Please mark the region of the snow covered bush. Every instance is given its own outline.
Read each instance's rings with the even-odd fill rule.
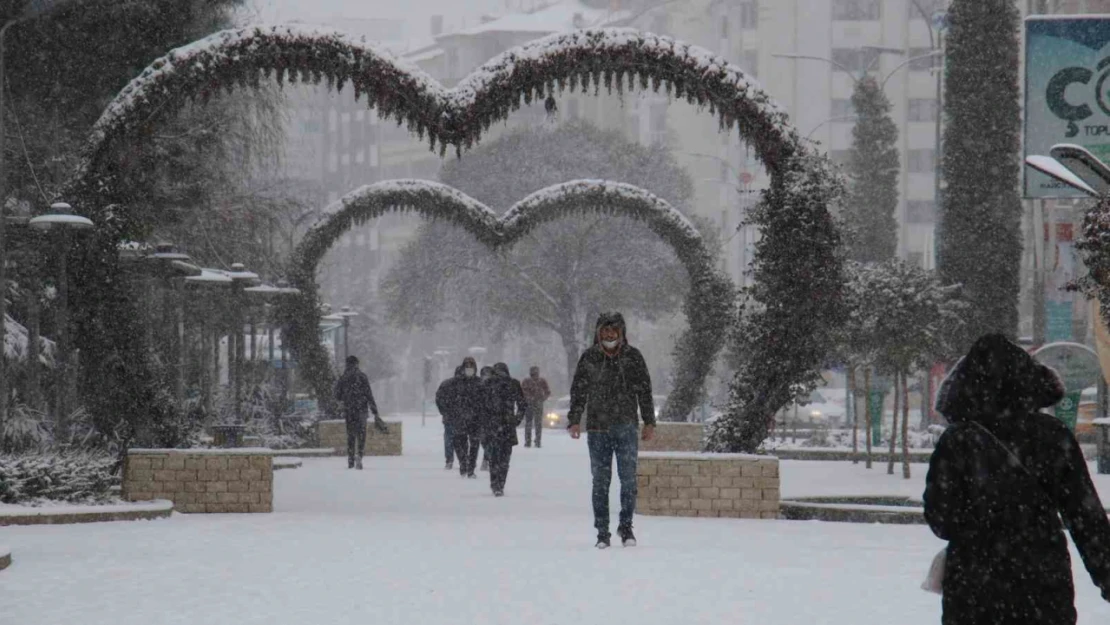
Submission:
[[[12,407],[4,421],[0,425],[0,452],[17,453],[46,448],[53,443],[53,439],[47,417],[43,412],[22,404],[18,404]]]
[[[63,501],[73,503],[92,503],[105,501],[112,498],[111,486],[119,484],[119,477],[115,473],[117,459],[111,455],[87,453],[64,454],[52,453],[30,453],[15,455],[0,454],[0,503],[11,504],[33,504],[45,501]]]

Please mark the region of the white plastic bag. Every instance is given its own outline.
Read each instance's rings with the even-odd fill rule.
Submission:
[[[945,574],[947,548],[942,548],[934,557],[924,581],[921,585],[921,588],[926,591],[938,594],[942,594],[943,581]]]

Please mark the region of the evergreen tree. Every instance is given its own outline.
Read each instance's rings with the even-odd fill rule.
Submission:
[[[993,330],[1014,337],[1018,326],[1018,303],[1022,246],[1020,231],[1021,205],[1018,189],[1020,166],[1019,49],[1018,30],[1020,19],[1017,8],[1009,0],[954,0],[948,14],[950,26],[945,81],[946,88],[943,172],[947,187],[942,198],[938,236],[938,270],[943,284],[963,284],[962,293],[970,305],[966,315],[966,325],[954,330],[953,347],[961,353],[978,337]]]
[[[891,104],[875,78],[867,75],[857,82],[851,101],[858,116],[852,134],[853,140],[848,172],[850,184],[848,201],[845,210],[845,221],[851,234],[848,239],[849,259],[864,263],[885,261],[894,258],[897,248],[897,222],[895,216],[898,200],[899,155],[896,145],[899,131],[890,116]]]

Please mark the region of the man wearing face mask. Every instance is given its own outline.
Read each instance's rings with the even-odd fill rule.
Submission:
[[[627,343],[625,322],[621,313],[604,313],[598,318],[593,345],[583,353],[576,368],[571,387],[571,400],[568,418],[570,435],[575,439],[581,438],[581,418],[586,412],[588,429],[588,443],[593,481],[592,497],[598,549],[610,547],[609,490],[612,478],[612,464],[615,456],[621,486],[618,534],[625,547],[636,546],[632,523],[637,494],[636,471],[639,437],[648,442],[654,435],[655,420],[650,375],[641,352]],[[643,432],[639,432],[639,419],[643,420]]]
[[[462,376],[455,382],[451,396],[454,403],[455,424],[453,446],[460,463],[460,476],[476,479],[475,470],[480,443],[481,416],[484,405],[484,395],[481,382],[477,375],[477,363],[472,357],[466,357],[462,365]]]
[[[535,447],[540,449],[543,425],[543,415],[544,401],[551,395],[547,381],[541,377],[539,367],[533,365],[530,369],[530,376],[521,382],[522,388],[528,407],[524,422],[525,434],[525,447],[532,447],[532,433],[533,427],[535,432]]]
[[[456,368],[454,377],[444,381],[437,390],[435,398],[436,405],[442,416],[444,428],[444,448],[446,461],[445,470],[451,470],[456,453],[462,445],[460,438],[467,439],[468,428],[473,427],[476,420],[480,400],[478,396],[477,383],[477,366],[474,358],[466,357],[461,366]],[[467,476],[468,460],[469,454],[459,454],[460,470],[463,476]]]

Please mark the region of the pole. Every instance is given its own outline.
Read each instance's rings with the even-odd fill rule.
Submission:
[[[40,367],[39,363],[40,319],[39,287],[37,278],[32,276],[28,306],[28,403],[31,408],[37,410],[40,406]]]
[[[176,331],[176,341],[177,359],[174,383],[174,388],[176,404],[180,408],[184,406],[184,379],[186,363],[184,308],[184,298],[183,294],[184,280],[177,280],[170,285],[172,289]]]
[[[350,354],[349,349],[349,343],[348,339],[349,331],[350,317],[344,314],[343,321],[343,345],[344,361],[343,365],[345,366],[346,361]]]
[[[67,251],[69,247],[67,232],[63,226],[60,234],[61,244],[58,255],[58,268],[57,348],[59,359],[58,367],[60,383],[57,395],[56,440],[63,441],[67,440],[68,432],[68,395],[70,388],[69,371],[68,310],[68,282]]]
[[[6,169],[4,161],[5,141],[3,113],[5,109],[3,84],[5,84],[4,61],[4,38],[9,28],[15,24],[18,20],[9,20],[0,29],[0,428],[7,418],[8,391],[9,385],[7,370],[6,356],[3,352],[6,344],[6,304],[7,290],[5,261],[6,257],[6,226],[3,209],[7,195],[6,182]]]

